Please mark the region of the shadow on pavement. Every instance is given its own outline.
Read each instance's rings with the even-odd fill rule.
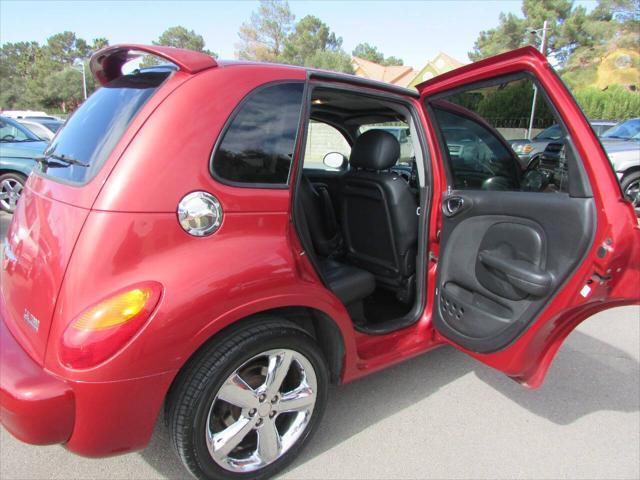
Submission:
[[[640,400],[638,388],[638,361],[628,354],[580,331],[573,333],[558,354],[542,387],[536,391],[527,390],[498,372],[483,366],[450,347],[444,347],[356,382],[331,389],[327,409],[321,428],[291,468],[310,460],[391,415],[435,393],[442,387],[471,372],[484,382],[532,413],[561,425],[569,424],[590,413],[602,410],[629,412],[637,411]],[[150,446],[139,455],[159,472],[171,479],[185,476],[180,461],[170,444],[168,432],[163,422],[158,421]]]

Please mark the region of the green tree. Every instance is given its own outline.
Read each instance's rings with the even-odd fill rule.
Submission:
[[[296,25],[295,30],[286,38],[284,49],[280,59],[284,62],[289,64],[315,67],[348,72],[352,72],[351,59],[342,48],[342,38],[335,35],[324,22],[311,14],[301,19]]]
[[[274,62],[279,60],[284,48],[285,41],[293,28],[295,17],[291,11],[287,1],[261,0],[259,10],[251,14],[250,21],[242,24],[239,32],[240,42],[236,45],[238,58],[248,60]]]
[[[403,65],[403,60],[393,56],[387,57],[375,47],[365,42],[357,45],[352,52],[352,55],[376,63],[387,66],[396,65]]]
[[[152,42],[155,45],[160,45],[193,50],[212,54],[205,47],[205,43],[203,37],[192,30],[188,30],[182,26],[175,26],[169,28],[162,33],[157,40]]]
[[[472,51],[468,55],[470,59],[474,61],[523,46],[526,37],[525,33],[526,25],[526,21],[510,13],[508,14],[501,13],[499,17],[499,23],[497,27],[485,31],[481,31],[478,38],[475,43]]]
[[[76,37],[75,33],[67,31],[54,35],[48,38],[44,47],[44,55],[50,64],[61,65],[72,65],[78,59],[82,59],[87,58],[90,54],[90,50],[89,46],[85,40]]]
[[[618,48],[626,48],[637,51],[640,47],[640,0],[600,0],[596,8],[591,12],[587,14],[583,7],[576,8],[574,15],[566,24],[565,31],[570,52],[564,65],[564,72],[571,84],[575,86],[585,85],[587,80],[593,81],[596,76],[596,68],[606,54]]]
[[[152,42],[155,45],[187,49],[205,53],[217,59],[217,54],[206,49],[203,37],[192,30],[189,30],[182,26],[175,26],[167,29],[160,35],[158,39]],[[162,63],[155,57],[150,55],[146,55],[141,63],[141,67],[146,67]]]
[[[87,74],[87,88],[89,94],[96,88],[88,67],[88,58],[92,53],[109,44],[105,38],[94,39],[90,46],[84,39],[78,38],[74,32],[63,32],[49,37],[43,45],[33,42],[6,43],[0,47],[0,107],[4,109],[48,109],[63,110],[75,107],[82,99],[82,78],[77,65],[78,61],[84,61]]]
[[[46,107],[54,108],[63,112],[75,109],[83,100],[83,95],[82,76],[81,72],[74,68],[69,67],[60,71],[53,73],[45,79],[43,92],[43,96],[41,100],[42,104]]]
[[[282,55],[282,59],[286,62],[291,64],[304,65],[306,60],[318,51],[335,51],[341,48],[342,40],[330,31],[329,27],[317,17],[308,14],[297,23],[294,31],[286,38]]]
[[[351,62],[351,57],[342,50],[336,51],[330,51],[326,50],[324,51],[318,51],[313,53],[306,61],[305,66],[307,66],[327,70],[348,73],[353,73],[353,68]]]
[[[99,50],[109,45],[109,43],[107,39],[103,37],[100,37],[93,39],[91,47],[91,52],[94,53]]]
[[[528,44],[539,47],[541,36],[530,33],[541,28],[546,20],[548,24],[546,54],[550,56],[560,68],[593,65],[606,51],[619,47],[639,49],[640,45],[640,0],[599,0],[598,4],[589,14],[583,6],[574,6],[573,0],[523,0],[522,7],[523,18],[510,14],[500,14],[498,25],[494,28],[481,32],[469,56],[471,60],[477,60]]]
[[[4,109],[11,108],[22,108],[28,106],[25,98],[28,91],[26,84],[36,78],[38,73],[36,65],[41,55],[41,46],[36,42],[18,42],[16,43],[5,43],[0,49],[0,107]]]

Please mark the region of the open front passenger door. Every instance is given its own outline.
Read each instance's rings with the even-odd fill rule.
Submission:
[[[462,67],[418,85],[428,120],[429,135],[436,140],[433,150],[434,167],[444,170],[440,209],[433,208],[441,223],[437,283],[432,315],[434,327],[444,340],[529,387],[538,387],[562,341],[582,320],[605,308],[640,302],[640,233],[632,207],[624,201],[610,162],[584,116],[545,58],[530,46]],[[558,123],[563,136],[542,147],[535,158],[517,155],[511,146],[518,134],[516,127],[526,127],[534,89],[538,99],[536,106],[540,129]]]

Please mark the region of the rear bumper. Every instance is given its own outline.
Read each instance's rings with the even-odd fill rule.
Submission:
[[[90,457],[103,457],[141,449],[147,445],[166,393],[176,373],[172,371],[146,377],[120,381],[88,382],[64,380],[48,372],[31,359],[12,335],[5,323],[2,310],[2,297],[0,294],[0,422],[13,436],[26,443],[40,445],[64,443],[66,448],[75,453]]]
[[[75,405],[74,392],[67,383],[48,373],[28,356],[9,331],[3,318],[0,317],[0,421],[5,428],[17,438],[27,443],[43,445],[66,442],[71,436],[74,427]]]

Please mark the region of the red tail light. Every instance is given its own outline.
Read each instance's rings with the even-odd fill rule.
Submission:
[[[92,367],[106,360],[112,356],[124,346],[146,322],[155,308],[160,298],[161,285],[152,281],[125,289],[105,299],[84,311],[70,323],[64,332],[61,341],[60,358],[63,364],[71,368],[79,369]]]

